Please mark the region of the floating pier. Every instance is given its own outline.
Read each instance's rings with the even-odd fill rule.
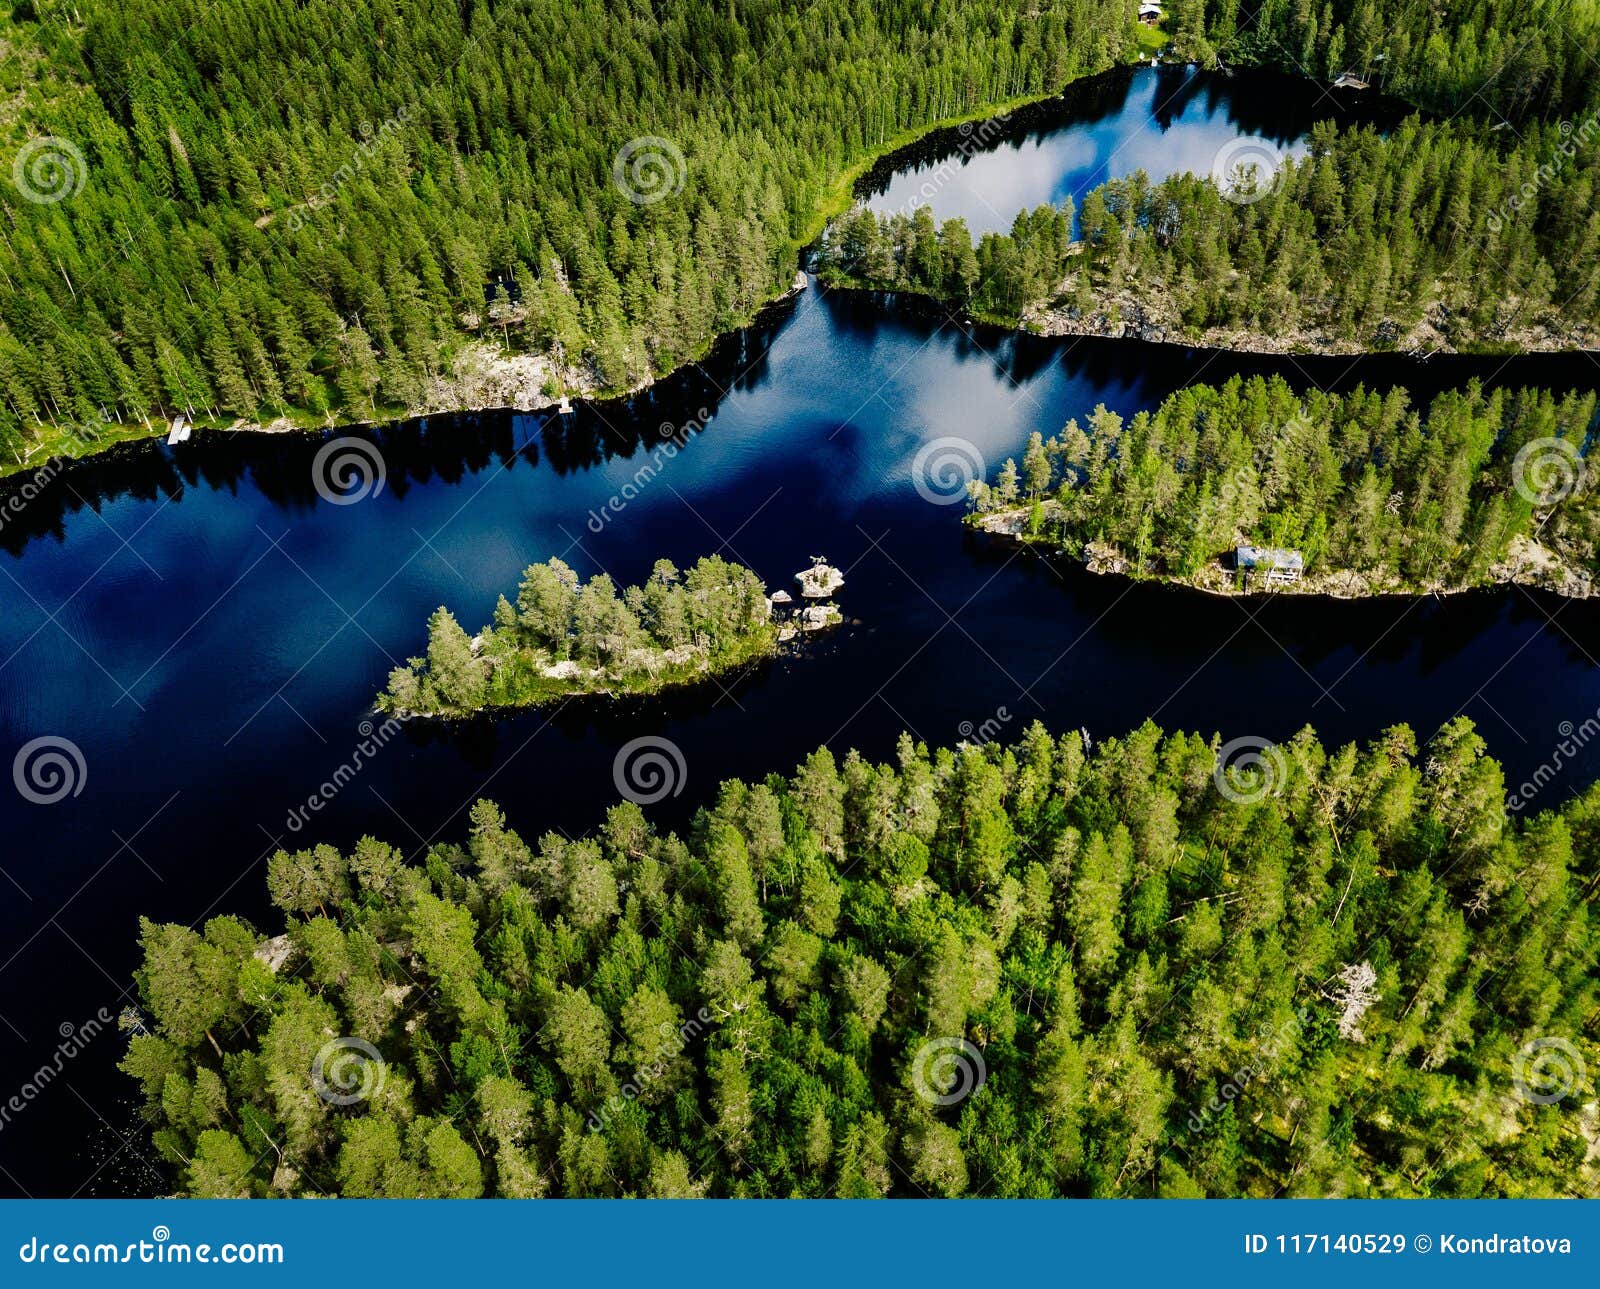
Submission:
[[[169,446],[187,442],[191,435],[192,427],[183,414],[179,414],[173,419],[167,440]]]

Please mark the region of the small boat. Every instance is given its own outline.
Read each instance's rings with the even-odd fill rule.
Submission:
[[[173,420],[167,440],[169,446],[178,444],[188,441],[192,431],[192,427],[188,422],[183,414],[179,414]]]

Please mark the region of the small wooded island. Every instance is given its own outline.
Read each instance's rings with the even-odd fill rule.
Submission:
[[[377,710],[398,716],[463,716],[489,708],[534,706],[574,694],[651,693],[670,686],[692,683],[775,652],[779,634],[764,584],[749,568],[710,555],[682,573],[667,559],[658,560],[645,584],[618,591],[613,579],[602,573],[585,582],[559,558],[527,568],[514,604],[501,595],[492,622],[471,638],[443,605],[429,618],[427,655],[391,672],[388,689],[376,699]]]
[[[1580,598],[1592,594],[1600,515],[1584,451],[1597,404],[1594,392],[1484,391],[1478,383],[1437,396],[1425,412],[1411,406],[1406,390],[1296,393],[1282,378],[1235,378],[1220,387],[1193,385],[1127,422],[1101,405],[1082,427],[1074,418],[1056,438],[1032,434],[1020,469],[1008,459],[992,483],[973,482],[971,524],[983,530],[1065,550],[1095,571],[1166,580],[1218,592],[1289,590],[1349,597],[1424,591],[1447,592],[1513,581]]]

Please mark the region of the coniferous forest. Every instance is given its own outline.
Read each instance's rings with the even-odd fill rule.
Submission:
[[[1033,433],[1020,466],[1007,460],[993,481],[973,485],[975,521],[985,527],[1021,508],[1014,532],[1082,554],[1097,542],[1115,551],[1131,574],[1191,579],[1240,544],[1299,550],[1308,574],[1350,570],[1380,589],[1457,589],[1493,581],[1514,550],[1530,564],[1525,577],[1588,594],[1600,538],[1600,513],[1582,453],[1595,416],[1595,392],[1484,391],[1477,385],[1440,395],[1424,410],[1411,407],[1405,390],[1296,393],[1283,378],[1234,378],[1222,387],[1193,385],[1127,422],[1103,406],[1049,438]],[[1534,579],[1533,556],[1549,578]]]
[[[776,0],[651,6],[224,0],[22,0],[0,24],[10,107],[0,125],[24,195],[7,194],[0,266],[0,429],[8,470],[55,451],[78,455],[181,411],[215,424],[369,420],[460,400],[451,375],[473,341],[543,356],[542,393],[627,391],[694,356],[789,282],[796,256],[869,158],[930,124],[1055,91],[1136,51],[1131,8],[1120,0],[865,3],[837,0],[796,11]],[[1450,116],[1382,141],[1365,132],[1319,140],[1319,158],[1259,208],[1224,208],[1204,183],[1114,184],[1085,201],[1089,254],[1076,293],[1115,292],[1130,273],[1187,328],[1316,325],[1368,342],[1425,314],[1456,344],[1512,344],[1593,321],[1600,236],[1592,206],[1597,149],[1558,158],[1559,121],[1594,110],[1595,8],[1586,0],[1540,0],[1538,14],[1487,0],[1441,12],[1413,5],[1174,0],[1167,23],[1175,53],[1207,62],[1264,63],[1315,76],[1353,65],[1390,93]],[[887,275],[1012,316],[1062,285],[1058,247],[980,247],[981,284],[949,229],[937,270],[924,254]],[[1478,272],[1461,273],[1450,248],[1472,247]],[[877,282],[881,264],[847,265]],[[1348,286],[1351,264],[1373,267]],[[1506,198],[1529,193],[1507,219]]]
[[[936,227],[928,208],[887,217],[859,208],[834,223],[821,252],[822,269],[838,284],[918,291],[959,301],[981,315],[1049,330],[1060,314],[1073,321],[1105,309],[1149,339],[1199,339],[1224,347],[1257,348],[1265,337],[1290,347],[1374,350],[1446,344],[1462,350],[1564,347],[1595,336],[1600,298],[1600,215],[1594,204],[1600,166],[1600,118],[1590,116],[1585,146],[1573,143],[1571,121],[1525,123],[1517,134],[1497,133],[1490,124],[1412,117],[1386,137],[1371,127],[1339,131],[1330,121],[1316,126],[1308,159],[1286,162],[1273,178],[1232,190],[1253,200],[1231,200],[1212,179],[1182,173],[1153,184],[1142,173],[1109,181],[1085,195],[1074,239],[1072,202],[1018,214],[1010,234],[986,234],[976,246],[959,218]]]
[[[26,851],[86,856],[114,817],[121,849],[86,881],[158,880],[127,906],[115,973],[50,915],[0,971],[54,927],[106,978],[125,985],[116,1055],[98,1058],[154,1162],[130,1189],[197,1197],[1534,1198],[1600,1195],[1594,1035],[1600,1020],[1600,783],[1573,784],[1600,722],[1588,609],[1600,563],[1600,485],[1587,469],[1599,398],[1581,356],[1600,354],[1600,0],[1166,0],[1159,15],[1116,0],[21,0],[0,11],[0,476],[0,509],[9,610],[0,641],[30,681],[0,692]],[[982,234],[927,207],[868,210],[872,172],[1027,103],[1010,134],[1028,194]],[[871,592],[850,624],[801,574],[814,619],[792,616],[740,556],[671,562],[732,544],[828,551]],[[1236,603],[1192,592],[1251,590],[1247,546],[1292,559],[1301,592],[1415,599],[1419,619],[1320,630],[1316,601]],[[286,794],[292,844],[265,822],[212,903],[159,870],[216,873],[219,764],[273,823]],[[1115,155],[1184,124],[1183,158],[1281,138],[1305,153],[1269,172],[1148,174]],[[1029,135],[1075,80],[1174,87],[1129,136],[1085,110],[1068,139]],[[210,430],[311,430],[406,420],[362,436],[365,487],[330,491],[317,444]],[[963,497],[969,526],[1189,589],[1111,586],[959,527]],[[1324,696],[1360,667],[1361,702],[1276,743],[1232,726],[1293,730],[1304,680]],[[522,573],[475,634],[453,614],[478,586],[443,553]],[[698,751],[696,788],[675,805],[629,781],[629,754],[684,771],[682,748]],[[806,679],[761,663],[808,625],[837,627]],[[879,302],[804,291],[820,284],[938,299],[879,326]],[[1303,78],[1286,132],[1271,89],[1230,96],[1227,75]],[[646,699],[739,668],[750,684],[672,704]],[[66,461],[172,431],[138,463]],[[606,523],[574,539],[566,525],[612,488]],[[971,725],[997,692],[1038,711]],[[140,827],[150,769],[179,782]],[[1535,718],[1562,735],[1536,772],[1533,740]],[[1119,342],[1049,343],[971,323]],[[1068,662],[1120,600],[1145,596]],[[1352,125],[1346,92],[1383,101]],[[1284,644],[1254,612],[1290,612]],[[1409,372],[1423,396],[1366,377]],[[30,747],[54,779],[27,784]]]
[[[0,245],[0,428],[14,463],[41,446],[79,451],[44,426],[77,426],[83,439],[187,409],[222,422],[294,412],[359,421],[426,403],[429,383],[473,337],[549,355],[589,389],[624,391],[685,361],[789,284],[796,256],[852,169],[907,132],[1017,97],[1041,95],[1114,62],[1132,26],[1120,0],[1050,0],[1046,4],[835,1],[799,11],[777,0],[651,5],[290,0],[24,0],[0,26],[0,38],[23,51],[6,66],[20,110],[9,116],[8,142],[44,201],[4,196],[9,233]]]
[[[591,837],[520,839],[490,801],[473,807],[469,834],[411,865],[383,840],[274,855],[266,876],[289,928],[274,940],[225,915],[197,929],[144,922],[140,986],[155,1032],[134,1039],[123,1067],[141,1082],[158,1147],[193,1196],[1552,1196],[1592,1193],[1595,1177],[1577,1103],[1532,1104],[1513,1084],[1539,1078],[1521,1055],[1529,1035],[1576,1031],[1598,1003],[1592,898],[1600,873],[1600,787],[1558,807],[1508,816],[1502,774],[1465,718],[1420,747],[1404,726],[1363,747],[1322,748],[1312,732],[1231,766],[1217,741],[1145,728],[1095,745],[1034,726],[1017,745],[930,749],[903,737],[894,765],[819,750],[790,776],[724,784],[683,836],[656,833],[635,804],[618,803]]]
[[[491,707],[528,706],[576,693],[654,690],[712,675],[772,652],[777,633],[763,583],[748,569],[712,555],[682,573],[668,560],[658,560],[645,585],[627,587],[620,593],[604,572],[585,582],[559,558],[526,569],[514,604],[501,595],[492,622],[471,638],[443,605],[429,618],[427,653],[394,670],[377,709],[404,715],[460,715]]]

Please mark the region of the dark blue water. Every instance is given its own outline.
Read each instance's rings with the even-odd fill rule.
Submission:
[[[1271,166],[1281,158],[1305,156],[1313,124],[1330,119],[1345,127],[1358,123],[1391,126],[1406,109],[1370,96],[1335,93],[1307,80],[1263,73],[1233,77],[1180,65],[1110,73],[1073,85],[1063,96],[990,121],[937,132],[876,166],[863,185],[866,206],[883,213],[909,213],[919,205],[929,206],[937,220],[961,216],[975,234],[1008,231],[1018,211],[1071,198],[1080,209],[1085,194],[1109,179],[1144,170],[1154,183],[1176,173],[1230,173],[1236,160]]]
[[[318,439],[215,435],[174,450],[147,446],[76,469],[0,527],[0,770],[34,738],[70,739],[85,758],[80,792],[44,806],[0,790],[0,1100],[33,1087],[21,1110],[0,1116],[0,1187],[37,1194],[104,1194],[155,1187],[127,1108],[118,1036],[102,1034],[41,1084],[32,1072],[56,1062],[60,1028],[121,1007],[136,954],[136,917],[193,921],[227,910],[275,927],[262,882],[265,856],[279,844],[380,835],[412,850],[462,835],[471,802],[490,795],[525,834],[587,831],[613,799],[616,749],[644,733],[672,739],[688,767],[682,793],[650,811],[675,826],[726,777],[788,769],[820,742],[887,760],[901,731],[946,744],[979,730],[1015,738],[1031,720],[1108,736],[1153,717],[1165,726],[1283,739],[1310,722],[1330,741],[1363,738],[1402,720],[1424,737],[1457,712],[1469,714],[1518,779],[1551,755],[1561,721],[1580,722],[1600,706],[1600,609],[1511,590],[1441,601],[1233,602],[1099,578],[963,532],[958,507],[932,504],[915,487],[918,452],[942,437],[968,441],[989,467],[1101,401],[1128,415],[1190,382],[1261,370],[1327,386],[1404,383],[1421,397],[1471,377],[1566,387],[1592,381],[1587,359],[1256,359],[1117,341],[1055,341],[963,327],[924,308],[811,289],[646,397],[557,416],[448,418],[373,436],[387,475],[382,491],[354,505],[328,505],[311,484]],[[421,647],[425,615],[442,602],[475,627],[528,563],[559,555],[581,571],[637,581],[661,555],[683,564],[712,551],[745,562],[779,586],[818,551],[847,572],[840,604],[853,622],[806,653],[660,703],[585,703],[444,732],[413,727],[393,740],[296,836],[287,821],[351,755],[388,668]],[[1600,757],[1585,753],[1534,804],[1600,774]],[[705,420],[673,458],[651,454],[662,434]]]

